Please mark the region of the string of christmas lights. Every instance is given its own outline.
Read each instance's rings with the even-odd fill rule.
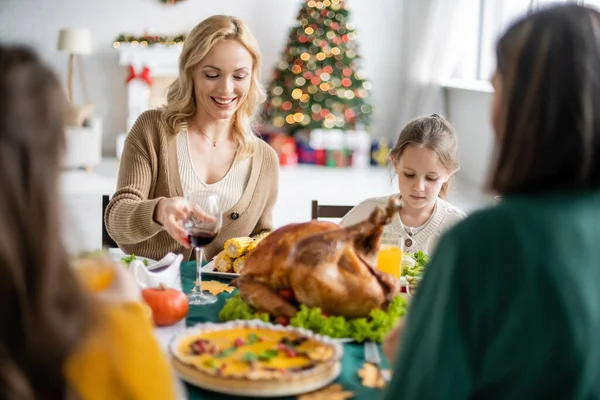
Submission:
[[[138,45],[142,47],[150,46],[158,44],[163,45],[177,45],[182,46],[186,36],[184,34],[174,35],[147,35],[147,34],[140,36],[121,34],[113,42],[113,47],[117,48],[124,44],[130,45],[134,47]]]
[[[354,27],[349,21],[349,12],[343,0],[325,0],[321,1],[309,0],[304,3],[297,17],[299,24],[291,30],[287,45],[273,73],[273,79],[269,89],[265,112],[270,123],[276,127],[293,131],[303,128],[313,129],[324,128],[354,129],[359,125],[366,127],[370,126],[372,109],[367,102],[371,83],[367,81],[360,70]]]

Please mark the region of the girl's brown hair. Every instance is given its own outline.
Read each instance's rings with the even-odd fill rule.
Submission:
[[[58,181],[60,171],[59,164],[65,145],[64,128],[67,106],[66,98],[55,75],[27,48],[0,46],[0,378],[0,397],[4,399],[62,399],[74,397],[64,375],[65,362],[81,341],[90,319],[90,301],[83,292],[69,266],[68,256],[61,240]]]
[[[402,130],[395,145],[391,150],[389,156],[392,163],[396,164],[399,160],[406,148],[410,146],[427,148],[435,152],[441,164],[448,173],[453,173],[459,168],[458,159],[458,141],[454,130],[451,124],[443,117],[437,114],[433,114],[430,116],[417,118],[409,122]],[[445,199],[451,185],[452,175],[448,181],[443,184],[439,194],[440,198]]]
[[[499,40],[497,46],[497,70],[502,90],[497,127],[497,142],[495,158],[489,185],[491,189],[502,195],[532,193],[554,190],[600,188],[600,13],[593,9],[575,5],[568,5],[550,8],[530,15],[515,23]]]

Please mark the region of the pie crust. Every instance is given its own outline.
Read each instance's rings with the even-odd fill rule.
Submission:
[[[340,362],[343,352],[342,345],[332,339],[321,336],[304,329],[271,324],[256,320],[248,321],[237,320],[221,324],[213,323],[199,324],[176,335],[172,340],[169,346],[174,368],[183,380],[200,387],[218,392],[237,395],[263,397],[288,396],[315,390],[328,384],[338,377],[341,369]]]

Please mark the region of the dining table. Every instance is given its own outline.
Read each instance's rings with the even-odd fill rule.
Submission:
[[[383,396],[385,390],[366,387],[362,385],[358,372],[362,368],[365,361],[364,347],[362,343],[351,342],[343,344],[343,356],[341,362],[341,372],[338,378],[333,382],[341,385],[344,391],[348,391],[354,394],[354,399],[364,399],[375,400]],[[228,298],[236,294],[237,288],[233,293],[223,292],[218,294],[216,303],[205,305],[190,305],[185,321],[173,327],[157,328],[157,334],[166,351],[168,351],[168,343],[172,336],[188,327],[207,322],[220,322],[218,315]],[[182,397],[191,400],[220,399],[238,399],[242,397],[209,391],[182,381],[180,387]],[[186,295],[193,289],[196,279],[196,261],[189,261],[181,264],[181,288]],[[230,279],[220,277],[207,274],[202,274],[202,281],[209,281],[214,280],[224,283],[230,283]],[[381,346],[377,345],[381,356],[383,368],[388,368],[388,364],[381,350]],[[296,397],[269,397],[275,399],[292,399]]]

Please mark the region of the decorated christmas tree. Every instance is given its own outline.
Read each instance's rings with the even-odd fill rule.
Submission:
[[[333,129],[352,130],[356,128],[366,128],[370,125],[372,109],[367,100],[371,84],[366,81],[359,68],[359,58],[355,41],[356,35],[353,25],[349,21],[350,12],[346,7],[345,0],[325,0],[321,1],[307,0],[303,4],[297,18],[298,24],[292,28],[282,56],[275,69],[272,82],[268,90],[268,98],[265,106],[266,122],[274,126],[292,133],[300,129]]]

